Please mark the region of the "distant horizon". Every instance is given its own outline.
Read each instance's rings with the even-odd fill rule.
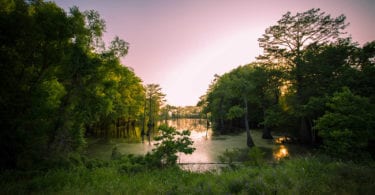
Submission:
[[[375,1],[367,0],[357,1],[353,0],[313,1],[306,1],[289,0],[281,2],[274,0],[252,1],[239,0],[235,1],[215,1],[211,0],[203,1],[194,0],[190,1],[180,1],[164,0],[148,2],[132,0],[126,1],[106,1],[94,0],[90,1],[78,0],[55,0],[56,4],[67,10],[74,5],[79,7],[81,11],[88,10],[96,10],[106,22],[106,32],[103,39],[108,44],[116,35],[129,43],[130,47],[128,55],[121,59],[124,65],[133,69],[137,76],[141,78],[145,85],[152,83],[159,84],[162,88],[162,92],[166,94],[167,104],[175,106],[195,106],[200,96],[204,95],[215,74],[221,75],[239,66],[253,62],[262,51],[259,47],[257,39],[261,37],[267,27],[274,25],[288,10],[293,13],[306,11],[312,8],[318,8],[334,17],[344,14],[350,24],[346,30],[353,40],[361,45],[371,41],[375,40],[375,25],[373,21],[375,17]]]

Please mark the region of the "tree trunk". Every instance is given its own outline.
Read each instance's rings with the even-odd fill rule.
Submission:
[[[248,105],[247,100],[248,99],[244,98],[245,110],[244,119],[246,131],[247,137],[247,146],[251,148],[251,147],[255,146],[255,145],[251,136],[250,131],[248,119]]]
[[[120,138],[120,127],[121,123],[120,120],[120,116],[116,121],[116,138]]]
[[[263,131],[262,138],[265,139],[273,139],[273,135],[272,137],[270,129],[266,126],[264,126]]]
[[[306,118],[305,117],[301,117],[300,122],[301,122],[300,133],[300,141],[305,144],[312,144],[312,133],[310,128],[308,127]]]
[[[221,134],[224,130],[224,118],[223,114],[224,116],[223,105],[222,107],[223,102],[223,98],[221,98],[220,103],[220,120],[219,118],[220,122],[220,129],[219,127]]]
[[[295,63],[296,75],[296,80],[297,92],[296,90],[297,95],[297,99],[299,106],[303,105],[304,104],[304,100],[302,95],[302,91],[303,77],[301,70],[301,59],[299,49],[298,51]],[[299,118],[300,122],[299,137],[301,142],[305,144],[311,144],[312,142],[312,130],[308,125],[308,121],[306,117],[304,116],[302,116]]]
[[[263,130],[262,138],[265,139],[273,139],[273,135],[272,137],[271,132],[267,125],[265,123]],[[263,116],[265,120],[266,115],[266,111],[265,106],[262,106]]]

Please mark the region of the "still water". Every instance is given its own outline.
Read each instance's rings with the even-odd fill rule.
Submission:
[[[203,119],[181,119],[177,120],[171,120],[167,121],[168,125],[175,127],[179,130],[190,130],[191,134],[190,136],[194,143],[193,145],[196,149],[193,154],[187,155],[183,154],[179,154],[178,163],[198,163],[201,168],[203,163],[215,163],[220,162],[218,156],[222,154],[227,149],[229,150],[237,148],[241,149],[246,147],[246,132],[234,135],[213,135],[212,129],[207,127],[207,121]],[[93,155],[98,156],[105,159],[109,159],[110,157],[113,146],[116,145],[119,150],[122,154],[145,154],[154,147],[152,142],[150,143],[146,141],[143,143],[138,142],[136,143],[130,143],[119,140],[113,140],[111,144],[93,144],[94,146],[89,147],[89,152]],[[270,160],[279,160],[283,158],[295,155],[301,152],[296,150],[297,146],[291,145],[278,144],[274,142],[284,138],[275,136],[276,140],[265,140],[261,138],[263,132],[256,130],[252,130],[251,133],[253,139],[256,146],[262,148],[266,153],[266,157]]]

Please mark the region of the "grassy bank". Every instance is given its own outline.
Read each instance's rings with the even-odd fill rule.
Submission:
[[[183,171],[177,168],[160,169],[144,171],[143,169],[137,169],[133,172],[124,172],[121,163],[108,162],[92,168],[83,166],[69,170],[53,170],[46,172],[31,172],[25,173],[7,172],[1,174],[1,193],[9,194],[40,193],[62,193],[66,194],[77,193],[81,194],[106,193],[139,194],[182,194],[226,194],[230,193],[259,194],[320,194],[324,193],[335,194],[372,194],[375,190],[375,174],[374,163],[363,165],[334,161],[330,159],[311,157],[302,157],[283,161],[276,165],[265,164],[261,166],[245,167],[232,170],[226,170],[219,173],[215,172],[197,173]]]

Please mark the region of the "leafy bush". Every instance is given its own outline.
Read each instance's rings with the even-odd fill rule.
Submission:
[[[174,128],[166,125],[162,125],[159,127],[160,135],[153,138],[158,142],[155,144],[156,148],[152,150],[154,152],[148,157],[152,160],[156,160],[161,166],[171,166],[176,164],[177,160],[177,152],[181,152],[185,154],[190,154],[194,152],[195,148],[191,147],[193,143],[189,136],[191,131],[186,130],[182,131],[178,131]]]
[[[246,162],[245,160],[245,164],[250,165],[256,166],[260,166],[264,164],[265,162],[265,157],[264,159],[265,153],[260,148],[256,147],[253,147],[249,149],[248,154],[248,158],[249,158]]]
[[[174,128],[166,125],[162,125],[159,127],[160,135],[153,138],[158,142],[153,145],[157,146],[150,152],[143,156],[139,155],[135,156],[132,154],[127,155],[121,154],[116,146],[113,147],[111,156],[112,162],[119,166],[119,172],[124,173],[135,173],[140,172],[144,170],[150,170],[163,167],[168,167],[176,165],[177,159],[177,153],[181,152],[186,154],[190,154],[196,149],[190,146],[194,143],[189,137],[190,133],[189,131],[178,131]],[[89,168],[97,166],[95,161],[88,163]]]
[[[263,152],[261,148],[255,147],[251,147],[253,148],[240,149],[236,148],[231,150],[226,149],[222,154],[218,156],[219,161],[223,163],[228,163],[228,164],[231,168],[235,168],[236,167],[234,163],[237,162],[241,162],[245,164],[243,165],[254,166],[259,166],[264,165],[265,161],[265,152]]]
[[[226,149],[222,154],[218,156],[219,161],[223,163],[228,163],[229,167],[233,169],[237,167],[236,166],[234,163],[235,162],[240,158],[241,150],[237,148],[230,150]]]
[[[218,156],[220,162],[225,163],[231,164],[236,161],[238,160],[240,154],[240,150],[237,148],[231,150],[227,149],[222,154]]]
[[[119,151],[117,146],[114,146],[112,150],[111,157],[112,161],[113,160],[121,158],[122,155]]]
[[[368,142],[373,138],[375,125],[374,124],[374,106],[369,102],[367,98],[361,97],[354,94],[347,88],[343,88],[342,92],[336,92],[327,104],[329,111],[316,121],[315,129],[319,130],[319,135],[323,137],[324,150],[330,155],[341,158],[353,159],[360,159],[367,155],[366,150]]]

